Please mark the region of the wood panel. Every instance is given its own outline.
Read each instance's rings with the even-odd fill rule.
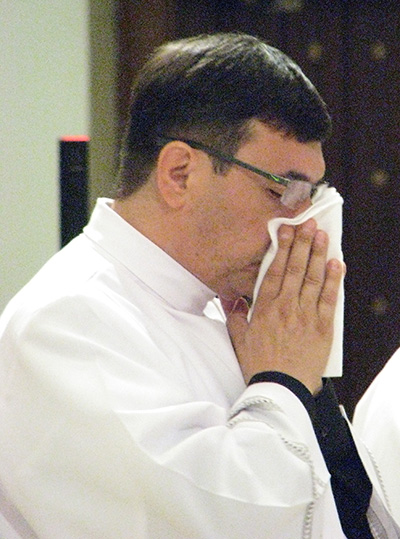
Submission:
[[[130,89],[132,81],[135,75],[153,49],[164,42],[175,38],[177,22],[175,17],[176,5],[174,0],[149,0],[145,2],[138,0],[121,0],[116,3],[116,20],[118,57],[117,62],[118,78],[117,82],[118,100],[118,109],[120,129],[121,134],[126,123],[129,106]]]
[[[344,376],[340,386],[349,388],[347,400],[353,406],[367,386],[379,371],[400,343],[400,241],[399,210],[400,206],[399,145],[400,96],[398,90],[400,82],[399,28],[400,4],[395,1],[381,1],[351,2],[346,14],[347,20],[346,38],[348,42],[346,64],[346,110],[347,130],[345,134],[345,142],[347,149],[347,166],[344,243],[348,272],[346,283],[346,323],[345,342],[346,358]]]

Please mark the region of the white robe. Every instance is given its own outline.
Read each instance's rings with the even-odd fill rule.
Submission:
[[[379,472],[383,479],[394,518],[400,523],[400,395],[399,391],[400,369],[400,351],[399,349],[387,363],[372,383],[357,405],[353,420],[354,428],[371,452]]]
[[[100,199],[85,232],[54,257],[7,307],[0,321],[0,481],[9,503],[39,539],[199,539],[283,539],[312,538],[339,539],[343,536],[326,467],[308,415],[300,400],[286,388],[276,383],[258,383],[246,388],[218,304],[212,301],[214,293],[112,211],[105,199]]]

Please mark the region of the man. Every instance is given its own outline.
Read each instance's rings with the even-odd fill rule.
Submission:
[[[356,408],[353,421],[355,430],[373,454],[375,462],[384,481],[387,492],[391,501],[391,508],[396,519],[400,523],[400,471],[399,467],[400,441],[399,398],[398,384],[399,376],[399,358],[400,352],[396,351],[373,381],[361,399]]]
[[[76,538],[303,538],[378,537],[370,530],[372,486],[335,399],[330,382],[322,379],[332,343],[334,313],[343,269],[338,259],[327,260],[328,237],[311,218],[296,227],[284,224],[279,230],[277,253],[264,279],[248,321],[248,308],[261,263],[272,241],[267,225],[277,217],[294,218],[309,208],[326,172],[321,144],[330,131],[330,118],[319,94],[297,66],[282,53],[252,37],[239,34],[214,34],[170,43],[160,48],[143,68],[133,88],[130,122],[122,155],[119,190],[115,200],[100,200],[84,233],[59,252],[8,306],[1,321],[0,465],[6,519],[24,536]],[[371,473],[377,492],[381,488]]]

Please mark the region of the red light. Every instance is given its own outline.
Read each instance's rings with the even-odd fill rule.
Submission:
[[[80,142],[86,142],[90,140],[90,137],[86,135],[68,135],[61,137],[60,141],[71,142],[69,141],[75,142],[73,141]]]

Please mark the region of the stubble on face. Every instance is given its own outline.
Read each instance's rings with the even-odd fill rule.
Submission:
[[[220,296],[234,300],[241,296],[252,297],[254,287],[262,261],[270,243],[266,219],[260,220],[256,223],[251,219],[238,216],[230,221],[231,217],[222,211],[215,209],[216,219],[207,219],[207,225],[199,227],[198,234],[199,244],[195,250],[197,259],[195,266],[199,269],[198,277]],[[207,253],[206,258],[203,253]]]
[[[195,275],[219,295],[232,299],[242,296],[251,297],[261,263],[270,242],[267,226],[270,215],[265,206],[265,201],[253,179],[232,168],[226,175],[211,174],[208,188],[192,207],[186,223],[190,222],[190,226],[187,230],[187,254],[190,253],[189,265]]]

